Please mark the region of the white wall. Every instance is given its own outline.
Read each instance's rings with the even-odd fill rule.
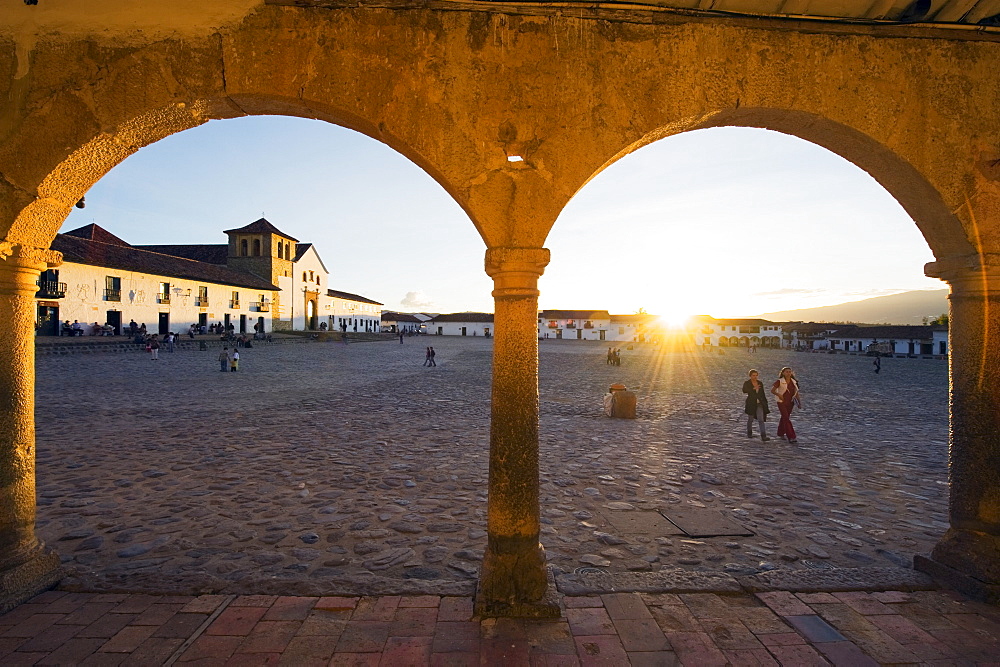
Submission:
[[[329,314],[330,297],[326,294],[329,287],[329,277],[314,246],[311,246],[298,261],[293,264],[292,276],[292,285],[288,293],[282,293],[282,302],[290,305],[292,324],[293,330],[308,330],[307,322],[306,301],[304,294],[303,287],[311,293],[320,292],[317,300],[317,328],[320,322],[326,321]]]
[[[560,331],[562,340],[590,340],[594,341],[602,340],[600,331],[604,331],[605,340],[620,340],[613,337],[610,320],[572,320],[576,326],[572,328],[567,327],[569,320],[563,319],[555,320],[543,319],[539,321],[538,332],[539,338],[558,339]],[[592,322],[593,327],[589,328],[583,327],[586,321]],[[555,322],[555,327],[549,327],[551,322]]]
[[[340,297],[331,297],[329,309],[325,311],[328,315],[329,326],[336,331],[340,331],[340,324],[342,320],[348,322],[348,332],[353,332],[356,323],[358,332],[364,332],[368,329],[373,332],[378,332],[380,328],[382,310],[381,305],[345,299]]]
[[[199,314],[206,314],[208,324],[224,321],[224,315],[228,313],[238,331],[240,314],[247,315],[247,329],[252,332],[258,313],[250,311],[250,302],[258,300],[263,290],[105,268],[67,262],[58,267],[59,281],[66,284],[66,296],[60,299],[37,299],[58,303],[60,321],[76,320],[85,325],[85,333],[89,334],[94,321],[102,325],[108,320],[107,310],[120,310],[123,329],[133,318],[137,324],[145,323],[150,334],[158,332],[159,313],[169,313],[169,331],[185,332],[191,324],[199,322]],[[105,276],[115,276],[121,278],[121,302],[105,300]],[[170,283],[170,304],[157,302],[160,282]],[[195,305],[200,286],[208,286],[208,307],[202,307]],[[229,307],[233,290],[239,293],[240,308]],[[270,316],[265,318],[265,325],[270,331]],[[266,291],[267,299],[273,298],[273,291]]]
[[[427,322],[427,333],[432,334],[438,334],[439,328],[441,331],[441,335],[456,336],[462,336],[462,327],[465,327],[467,336],[485,336],[488,332],[490,336],[494,336],[495,330],[493,322],[432,322]]]

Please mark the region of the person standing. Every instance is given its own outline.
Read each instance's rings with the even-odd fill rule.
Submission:
[[[239,360],[240,356],[238,350],[234,347],[229,354],[229,364],[231,372],[238,372]]]
[[[612,365],[613,363],[613,351],[612,347],[608,347],[607,353],[606,364],[607,365]]]
[[[880,354],[877,352],[874,361],[873,360],[874,372],[875,374],[879,374],[881,369],[881,363]]]
[[[790,418],[793,407],[801,407],[801,402],[798,384],[791,367],[783,367],[778,378],[772,386],[771,393],[778,397],[777,405],[781,416],[778,425],[778,436],[792,444],[797,444],[796,434]]]
[[[168,332],[165,337],[164,341],[167,352],[172,353],[174,352],[174,335],[172,332]]]
[[[160,343],[156,334],[153,334],[149,342],[151,357],[152,360],[158,360],[158,352],[160,348]]]
[[[223,347],[218,358],[220,363],[220,372],[226,372],[229,361],[229,354],[228,347]]]
[[[748,372],[749,379],[744,382],[742,389],[743,393],[747,395],[744,412],[747,416],[747,438],[753,438],[752,426],[755,419],[758,423],[761,440],[766,443],[770,439],[766,433],[765,423],[769,408],[763,384],[759,380],[759,372],[753,369]]]
[[[429,354],[430,366],[436,366],[436,362],[435,357],[436,357],[436,353],[433,347],[429,347]]]
[[[427,367],[431,365],[431,348],[427,347],[425,351],[425,360],[423,366]]]

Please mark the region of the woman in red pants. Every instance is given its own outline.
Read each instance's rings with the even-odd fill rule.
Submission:
[[[777,431],[779,438],[784,439],[794,445],[797,441],[796,434],[790,418],[793,406],[801,407],[798,384],[791,367],[783,367],[777,379],[771,389],[771,393],[777,396],[777,405],[780,415]]]

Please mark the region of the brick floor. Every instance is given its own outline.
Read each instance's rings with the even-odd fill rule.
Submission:
[[[179,597],[90,595],[53,591],[39,596],[0,617],[0,665],[159,665],[174,660],[179,664],[254,666],[259,665],[524,665],[559,667],[573,665],[775,665],[872,666],[880,664],[974,665],[996,664],[1000,656],[1000,609],[970,601],[950,591],[901,592],[726,595],[614,594],[565,598],[562,619],[472,619],[471,597],[406,596],[358,597],[221,596]]]

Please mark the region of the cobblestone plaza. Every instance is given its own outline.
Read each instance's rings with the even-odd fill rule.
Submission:
[[[401,593],[470,594],[485,544],[491,344],[489,339],[432,337],[349,345],[318,343],[256,347],[243,352],[239,373],[219,373],[215,351],[163,353],[155,363],[144,354],[78,354],[38,357],[38,533],[64,559],[66,589],[196,593],[368,594]],[[878,376],[867,357],[773,351],[683,352],[642,345],[622,350],[622,367],[607,366],[602,344],[543,340],[540,345],[542,540],[555,571],[653,572],[664,569],[743,574],[779,570],[908,565],[913,554],[928,552],[947,527],[947,365],[938,359],[886,359]],[[799,445],[746,438],[740,386],[752,366],[769,382],[785,364],[794,367],[802,387],[804,409],[794,415]],[[720,509],[753,536],[690,538],[664,520],[651,524],[630,519],[700,507]],[[613,381],[622,381],[639,395],[639,419],[632,421],[604,419],[600,396]],[[437,368],[421,367],[427,343],[437,349]],[[767,423],[774,437],[777,410]]]

